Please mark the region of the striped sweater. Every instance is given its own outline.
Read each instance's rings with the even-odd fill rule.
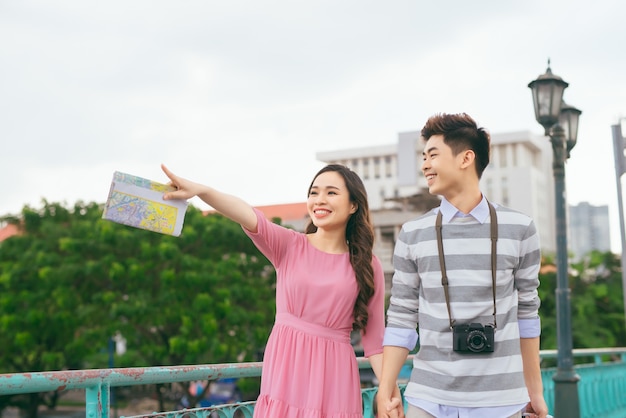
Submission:
[[[488,407],[521,404],[529,400],[524,381],[520,349],[518,320],[538,318],[539,299],[537,294],[540,259],[539,237],[532,219],[521,213],[495,204],[498,224],[496,297],[497,315],[497,328],[495,332],[495,351],[491,353],[460,353],[452,350],[453,339],[442,283],[435,228],[437,208],[403,225],[394,250],[394,274],[387,323],[387,331],[414,332],[419,324],[420,348],[415,357],[411,378],[404,396],[425,400],[443,405],[469,407]],[[475,322],[483,324],[493,323],[493,304],[491,260],[490,222],[488,214],[483,223],[472,216],[444,219],[442,231],[452,317],[457,324]]]

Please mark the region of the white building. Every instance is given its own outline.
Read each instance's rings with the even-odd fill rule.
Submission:
[[[608,205],[594,206],[586,202],[582,202],[574,206],[569,206],[569,237],[568,242],[572,258],[576,261],[581,260],[593,250],[604,252],[610,251],[610,238],[609,215]]]
[[[360,175],[367,189],[377,234],[375,252],[383,262],[386,273],[392,274],[391,256],[395,239],[402,223],[439,204],[437,199],[428,193],[426,181],[421,171],[423,144],[419,131],[398,133],[398,143],[386,145],[320,152],[316,154],[317,159],[326,163],[339,163],[348,166]],[[491,160],[481,179],[481,189],[489,200],[520,211],[532,217],[538,229],[543,252],[554,253],[556,248],[555,230],[554,187],[552,172],[552,147],[547,137],[535,135],[528,131],[495,134],[491,135]]]

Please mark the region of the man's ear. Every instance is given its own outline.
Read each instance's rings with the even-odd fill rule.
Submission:
[[[462,159],[461,163],[463,168],[467,168],[475,162],[475,157],[476,159],[475,152],[472,150],[466,150],[462,152]]]

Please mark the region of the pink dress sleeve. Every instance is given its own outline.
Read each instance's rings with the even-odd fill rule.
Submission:
[[[364,356],[368,357],[372,355],[382,353],[383,349],[382,345],[385,327],[384,309],[385,295],[385,280],[382,265],[379,259],[373,255],[372,264],[374,271],[374,279],[375,291],[368,305],[368,322],[365,333],[362,332],[362,344],[364,351]]]
[[[244,231],[263,255],[265,255],[272,264],[276,267],[282,259],[289,244],[296,236],[298,232],[273,223],[266,218],[260,210],[254,208],[258,220],[257,231],[258,232],[254,233],[242,227]]]

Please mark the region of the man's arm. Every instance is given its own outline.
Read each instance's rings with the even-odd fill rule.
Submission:
[[[398,399],[400,395],[397,384],[397,379],[401,369],[406,361],[409,351],[407,348],[395,346],[385,346],[383,350],[382,371],[377,396],[378,418],[398,417],[400,418],[404,417],[404,412],[402,402]]]
[[[518,291],[518,320],[520,332],[520,344],[525,382],[531,402],[527,407],[527,412],[533,412],[540,418],[545,418],[548,412],[543,393],[543,386],[541,378],[540,359],[540,342],[541,326],[538,314],[540,303],[538,295],[539,280],[538,276],[541,264],[541,253],[538,232],[532,220],[528,225],[525,235],[520,244],[520,267],[515,274],[515,286]]]
[[[525,381],[530,399],[530,403],[527,409],[528,412],[534,412],[540,418],[545,418],[548,413],[548,409],[543,394],[543,386],[541,376],[539,348],[540,350],[540,340],[538,336],[534,338],[520,338],[521,353],[523,362],[523,369]]]

